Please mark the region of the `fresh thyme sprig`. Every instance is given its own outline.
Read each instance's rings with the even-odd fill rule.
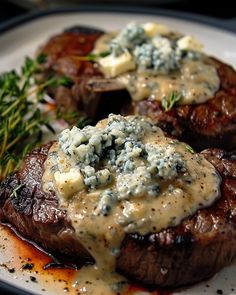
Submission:
[[[110,53],[109,51],[105,51],[98,54],[95,54],[91,53],[85,56],[74,56],[74,58],[81,61],[85,61],[96,62],[101,58],[108,56]]]
[[[73,126],[75,126],[81,129],[88,125],[93,123],[92,120],[84,116],[82,116],[78,117],[78,112],[72,112],[64,114],[59,110],[61,109],[57,109],[56,112],[56,119],[62,119],[68,122],[73,122]]]
[[[39,106],[42,101],[48,87],[55,87],[60,85],[69,86],[73,83],[71,79],[67,77],[50,77],[45,81],[38,81],[37,77],[41,70],[41,63],[45,62],[47,56],[41,55],[35,59],[28,58],[27,56],[19,74],[15,71],[11,71],[0,75],[0,161],[0,180],[18,167],[22,158],[34,147],[39,143],[42,135],[42,128],[45,127],[51,131],[54,131],[50,124],[50,120],[41,110]]]
[[[174,105],[176,105],[182,98],[182,94],[177,92],[178,91],[172,91],[168,97],[166,96],[163,97],[161,103],[161,105],[165,112],[166,112],[172,109]]]
[[[186,144],[185,143],[186,150],[191,153],[194,154],[195,153],[194,150],[190,145]]]

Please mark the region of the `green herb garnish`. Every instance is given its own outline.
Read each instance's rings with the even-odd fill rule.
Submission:
[[[166,96],[163,97],[161,103],[161,105],[165,112],[166,112],[172,109],[174,105],[178,103],[182,98],[182,94],[177,92],[178,91],[173,91],[168,97]]]
[[[70,87],[74,82],[68,77],[63,76],[59,77],[50,77],[45,81],[38,81],[38,75],[41,71],[41,63],[45,62],[47,57],[44,55],[40,55],[37,59],[26,58],[19,74],[15,71],[6,72],[0,75],[0,161],[0,180],[13,171],[17,169],[23,157],[36,146],[40,142],[42,134],[42,128],[46,128],[53,132],[53,128],[50,124],[51,120],[56,118],[50,118],[42,112],[40,107],[44,101],[44,96],[49,86],[50,87],[56,87],[60,85]]]
[[[19,184],[21,185],[16,186],[12,192],[10,196],[12,198],[13,198],[17,199],[21,190],[26,186],[23,184]]]
[[[81,129],[88,125],[94,123],[90,119],[84,116],[78,117],[78,112],[74,112],[66,113],[67,114],[62,113],[60,109],[57,109],[56,114],[56,118],[58,119],[62,119],[68,122],[73,122],[73,125],[76,126]]]
[[[75,58],[81,61],[87,61],[94,62],[98,61],[99,58],[102,58],[107,56],[111,53],[108,51],[104,51],[106,52],[102,52],[98,54],[92,54],[92,53],[85,56],[75,56]]]
[[[89,118],[83,117],[82,117],[78,119],[78,118],[77,116],[77,120],[75,124],[77,127],[81,129],[88,125],[92,124],[93,123]]]
[[[194,150],[190,145],[186,144],[185,145],[186,149],[191,153],[194,154],[195,153]]]

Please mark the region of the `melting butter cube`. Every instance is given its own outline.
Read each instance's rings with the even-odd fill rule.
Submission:
[[[152,38],[153,37],[156,35],[164,35],[168,33],[169,32],[169,28],[165,25],[156,23],[145,23],[144,25],[143,23],[143,27],[145,31],[145,32],[148,36]]]
[[[84,186],[83,180],[83,176],[82,175],[77,169],[71,168],[69,172],[61,173],[59,171],[55,172],[54,177],[56,184],[57,189],[60,195],[65,198],[69,198],[72,197],[73,194],[82,190]]]
[[[201,51],[203,47],[203,45],[197,40],[194,37],[190,36],[185,36],[181,38],[177,41],[177,46],[182,50],[186,50]]]
[[[121,74],[135,69],[136,66],[134,61],[130,53],[125,51],[122,55],[118,56],[110,55],[106,57],[100,59],[98,62],[100,66],[101,71],[103,72],[106,77],[115,77]]]

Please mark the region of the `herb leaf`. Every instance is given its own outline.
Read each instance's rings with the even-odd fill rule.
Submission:
[[[78,112],[72,112],[64,114],[59,110],[61,109],[57,109],[56,114],[56,118],[58,119],[62,119],[68,122],[73,122],[73,125],[76,126],[81,129],[88,125],[94,123],[90,119],[84,116],[78,117]]]
[[[20,192],[25,186],[24,184],[19,184],[19,185],[15,187],[10,196],[12,198],[16,198],[14,199],[18,198],[18,196]]]
[[[172,91],[168,97],[166,96],[163,97],[161,103],[161,105],[165,112],[170,111],[176,103],[177,104],[182,98],[182,94],[177,92],[178,91]]]
[[[190,145],[186,144],[185,145],[186,149],[191,153],[194,154],[195,153],[194,150]]]
[[[47,59],[46,55],[40,55],[35,60],[27,56],[20,72],[12,71],[7,72],[0,75],[0,155],[0,181],[13,171],[18,168],[23,157],[37,145],[40,143],[42,135],[42,129],[47,128],[52,132],[54,131],[51,125],[51,121],[55,119],[48,116],[43,113],[40,103],[42,102],[45,94],[46,94],[48,87],[56,87],[60,85],[67,87],[71,87],[73,82],[70,78],[65,76],[57,77],[50,77],[46,80],[37,81],[38,73],[42,72],[41,65]]]
[[[109,51],[105,51],[98,54],[95,54],[91,53],[85,56],[75,56],[76,59],[82,61],[86,61],[95,62],[99,60],[99,58],[102,58],[107,56],[111,53]]]
[[[62,85],[60,86],[70,87],[74,84],[73,80],[70,78],[66,76],[60,76],[62,77],[58,78],[57,82],[57,86]]]
[[[42,64],[46,62],[47,60],[47,55],[43,53],[39,55],[38,55],[36,59],[38,63],[38,64]]]

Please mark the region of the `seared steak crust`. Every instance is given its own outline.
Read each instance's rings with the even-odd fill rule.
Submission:
[[[43,76],[45,80],[50,75],[54,75],[58,76],[65,75],[71,78],[75,83],[70,89],[61,85],[55,89],[49,89],[49,93],[56,99],[58,107],[63,113],[70,113],[78,110],[83,115],[88,112],[90,117],[93,117],[93,112],[91,109],[94,103],[96,107],[96,101],[100,96],[89,92],[85,87],[87,79],[103,76],[95,65],[91,62],[80,58],[89,54],[93,50],[95,41],[101,36],[102,31],[96,29],[78,26],[69,29],[60,34],[56,35],[49,39],[49,41],[39,49],[38,54],[45,54],[47,57],[46,62],[42,64]]]
[[[44,170],[43,166],[52,143],[48,143],[40,148],[33,150],[30,154],[26,156],[20,170],[12,176],[8,177],[0,186],[0,221],[9,223],[24,237],[37,243],[42,247],[47,250],[53,251],[53,253],[62,253],[71,256],[78,256],[78,252],[81,256],[89,257],[88,253],[84,251],[75,235],[74,230],[68,217],[66,211],[58,210],[58,197],[53,193],[46,193],[42,191],[41,185],[41,181]]]
[[[159,102],[147,100],[134,103],[130,111],[132,113],[149,116],[155,122],[168,133],[179,138],[179,139],[187,142],[197,150],[203,150],[204,148],[213,147],[223,148],[227,150],[233,149],[236,145],[236,72],[229,66],[211,57],[211,61],[217,69],[220,80],[220,88],[213,98],[209,100],[204,104],[194,105],[177,106],[168,112],[164,112]]]
[[[200,210],[195,214],[185,220],[178,226],[144,236],[136,234],[128,234],[122,242],[120,254],[117,258],[117,270],[131,279],[147,284],[152,284],[164,287],[175,287],[196,282],[210,277],[223,267],[231,262],[236,256],[236,156],[217,149],[210,149],[203,152],[204,156],[214,165],[222,177],[221,196],[211,207]],[[12,176],[8,177],[0,186],[0,218],[2,222],[9,222],[23,236],[34,241],[49,251],[57,252],[76,257],[81,257],[92,260],[88,253],[84,250],[76,236],[66,211],[59,210],[57,196],[53,193],[43,193],[41,186],[41,181],[44,169],[43,164],[46,159],[51,143],[35,150],[25,158],[20,170]]]
[[[73,111],[77,109],[84,114],[96,120],[112,112],[115,113],[120,112],[125,115],[130,114],[137,114],[149,116],[158,125],[169,134],[187,142],[199,151],[209,147],[215,147],[230,150],[236,147],[236,73],[231,67],[220,61],[214,58],[209,59],[216,66],[220,80],[220,88],[212,99],[203,104],[182,106],[177,106],[168,112],[164,111],[159,102],[148,100],[130,103],[131,101],[127,91],[119,93],[112,91],[105,94],[106,100],[103,104],[108,109],[101,114],[101,108],[98,106],[103,102],[104,94],[98,93],[93,93],[87,86],[87,81],[91,78],[101,77],[102,75],[93,63],[79,60],[77,57],[89,54],[93,48],[95,41],[103,32],[84,28],[76,27],[68,31],[53,37],[39,51],[44,53],[49,57],[44,67],[44,72],[59,75],[63,74],[71,77],[75,81],[75,85],[70,89],[63,87],[59,87],[56,91],[52,93],[56,99],[60,108],[65,111]],[[114,103],[107,104],[107,102],[113,102],[116,100],[122,100],[119,105],[120,109],[114,108]],[[127,102],[129,106],[127,109]]]
[[[158,233],[141,236],[137,234],[128,235],[123,241],[120,254],[117,260],[117,269],[128,277],[149,284],[155,284],[164,287],[175,287],[197,282],[212,276],[223,267],[231,262],[236,256],[236,156],[217,149],[210,149],[203,152],[204,156],[216,167],[222,178],[221,192],[222,196],[214,205],[208,208],[200,210],[197,213],[183,221],[179,226],[173,228],[169,228]]]

